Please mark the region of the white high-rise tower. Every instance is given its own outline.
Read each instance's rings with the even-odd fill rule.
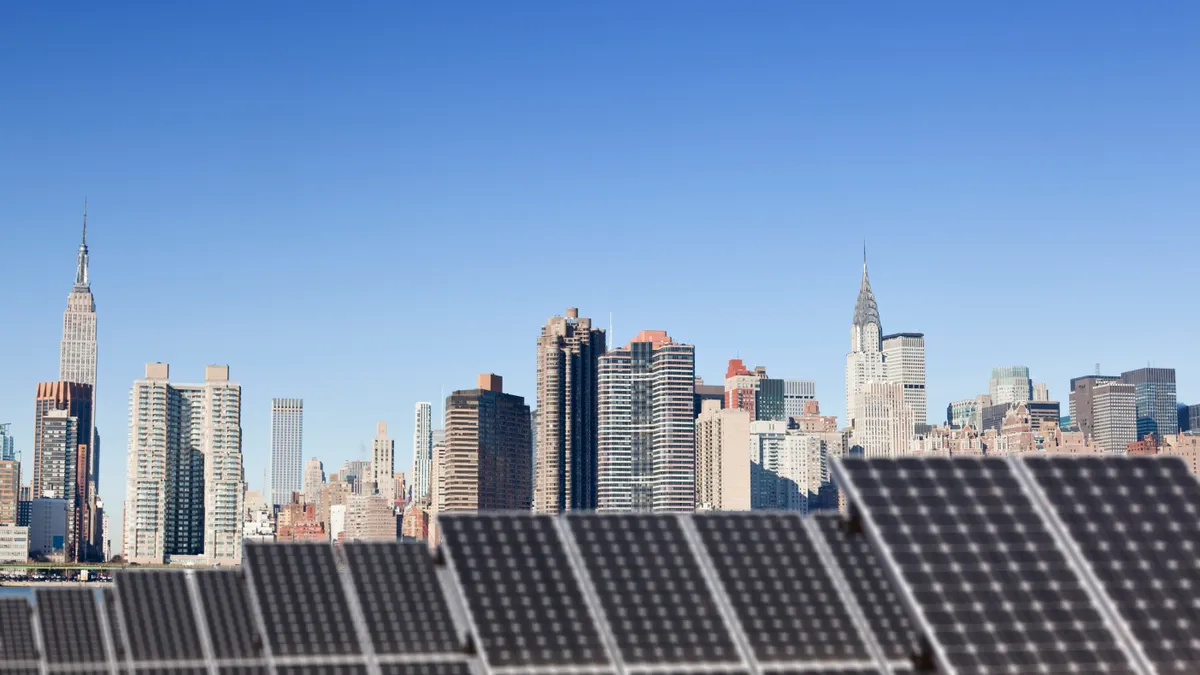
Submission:
[[[858,408],[858,398],[866,382],[886,381],[883,355],[881,349],[881,323],[878,307],[870,285],[867,268],[865,245],[860,291],[857,298],[852,325],[852,347],[847,356],[846,373],[846,414],[847,426],[853,426]]]
[[[431,422],[431,402],[417,402],[415,406],[415,419],[413,449],[414,454],[412,499],[421,504],[430,498],[430,468],[432,459],[433,441],[433,432]]]

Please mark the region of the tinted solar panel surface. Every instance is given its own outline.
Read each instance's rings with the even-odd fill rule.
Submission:
[[[0,599],[0,667],[5,663],[26,660],[35,660],[39,659],[33,632],[31,607],[25,599],[13,598],[9,599]]]
[[[48,662],[54,664],[102,663],[106,662],[94,591],[90,589],[38,589],[35,593],[38,609],[38,621]]]
[[[261,655],[262,638],[254,620],[246,589],[245,579],[241,572],[233,570],[198,571],[195,580],[215,659],[254,658]]]
[[[380,542],[346,543],[344,551],[359,602],[362,606],[376,654],[427,653],[450,653],[462,649],[446,600],[442,594],[428,546],[422,543]]]
[[[203,654],[184,574],[167,571],[119,572],[115,578],[116,596],[122,608],[127,630],[127,637],[134,661],[157,661],[203,659]]]

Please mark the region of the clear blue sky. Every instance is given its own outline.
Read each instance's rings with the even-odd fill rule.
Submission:
[[[102,494],[110,505],[123,500],[128,389],[147,361],[169,361],[175,378],[197,381],[206,363],[227,363],[244,387],[244,463],[251,488],[260,489],[268,454],[270,397],[303,397],[306,405],[305,450],[333,468],[359,453],[380,419],[392,424],[399,470],[410,468],[412,403],[473,385],[476,372],[500,372],[509,391],[532,397],[536,335],[544,319],[573,305],[605,325],[613,312],[618,343],[650,327],[697,345],[698,374],[717,381],[736,354],[777,376],[816,379],[824,411],[842,415],[844,363],[864,237],[885,331],[923,331],[927,335],[930,418],[941,420],[946,402],[984,392],[992,365],[1027,364],[1065,405],[1069,377],[1154,364],[1178,368],[1181,400],[1200,401],[1195,300],[1200,188],[1200,5],[1191,2],[919,3],[724,2],[528,3],[116,3],[6,3],[0,13],[0,421],[13,421],[19,447],[31,461],[34,383],[56,378],[62,313],[73,276],[82,202],[89,196],[93,287],[99,308],[99,423],[103,436]]]

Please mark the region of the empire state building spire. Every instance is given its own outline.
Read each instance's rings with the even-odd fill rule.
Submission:
[[[89,287],[88,270],[87,225],[87,201],[85,197],[83,217],[82,241],[78,253],[77,271],[75,285],[76,289],[86,289]]]

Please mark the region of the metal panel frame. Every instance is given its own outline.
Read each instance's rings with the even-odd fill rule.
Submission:
[[[197,631],[202,653],[206,662],[209,675],[219,675],[212,643],[202,605],[200,599],[198,586],[193,569],[184,572],[187,593],[192,609],[194,619],[197,623]]]
[[[272,646],[261,605],[254,586],[254,572],[245,557],[245,551],[243,551],[243,562],[239,569],[242,573],[246,596],[250,609],[253,621],[262,641],[262,660],[265,664],[269,675],[277,675],[277,671]]]
[[[350,574],[349,563],[345,558],[344,549],[339,557],[338,552],[333,552],[336,567],[338,565],[337,575],[346,599],[348,611],[359,642],[361,656],[366,666],[369,675],[382,675],[376,658],[372,636]]]
[[[584,563],[582,554],[576,542],[565,517],[559,516],[554,518],[556,530],[565,547],[572,572],[581,588],[588,611],[597,627],[602,641],[614,665],[614,671],[620,675],[625,675],[628,671],[610,624],[605,614],[597,592]]]
[[[113,639],[107,608],[105,604],[103,589],[94,590],[94,599],[98,608],[98,622],[100,629],[102,638],[103,646],[106,656],[109,671],[112,675],[116,675],[118,671],[118,662],[116,657],[115,646]],[[114,602],[116,597],[114,593]]]
[[[1060,518],[1036,478],[1020,456],[1009,456],[1007,460],[1022,489],[1033,504],[1071,567],[1078,577],[1094,606],[1098,609],[1105,624],[1113,634],[1132,665],[1141,675],[1153,675],[1156,671],[1113,602],[1096,576],[1092,567]]]

